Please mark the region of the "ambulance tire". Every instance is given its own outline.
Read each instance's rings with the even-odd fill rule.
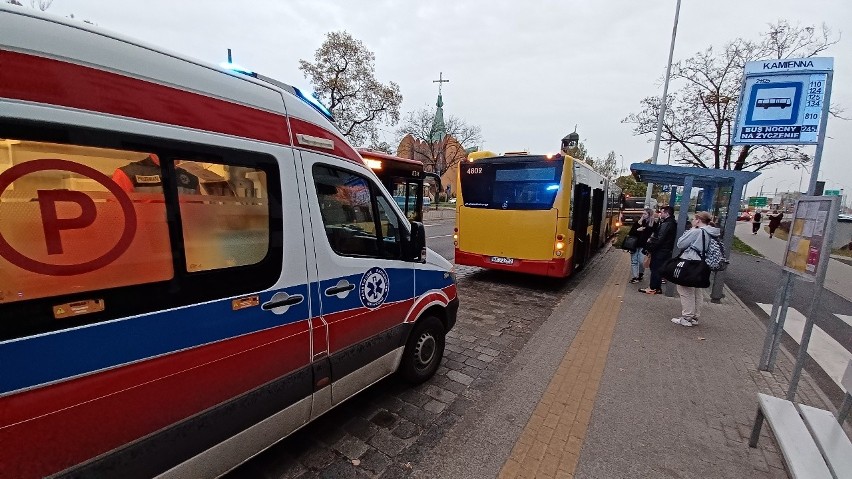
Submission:
[[[399,372],[400,376],[406,381],[412,384],[421,384],[433,376],[440,365],[443,355],[445,344],[445,329],[441,321],[436,316],[427,316],[422,318],[417,322],[410,335],[404,350]]]

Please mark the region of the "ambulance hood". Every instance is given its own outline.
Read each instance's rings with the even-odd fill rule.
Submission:
[[[434,266],[441,270],[448,272],[452,270],[452,264],[447,260],[441,256],[431,249],[427,248],[426,259],[426,263],[430,265]]]

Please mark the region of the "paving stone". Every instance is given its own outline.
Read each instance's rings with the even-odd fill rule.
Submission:
[[[473,377],[467,375],[463,373],[456,370],[451,370],[447,372],[447,377],[452,380],[462,384],[466,386],[470,385],[473,381]]]
[[[322,448],[315,448],[304,455],[301,459],[301,461],[307,468],[317,470],[324,468],[336,460],[337,456],[330,450]]]
[[[400,416],[422,427],[428,426],[430,424],[435,420],[435,414],[432,413],[421,408],[415,407],[411,405],[405,405],[399,412]]]
[[[478,359],[472,358],[468,358],[464,363],[468,366],[478,369],[484,369],[487,365],[488,364]]]
[[[420,427],[413,423],[404,419],[400,419],[397,427],[393,430],[393,434],[398,437],[402,439],[408,439],[417,435],[420,433],[421,429]]]
[[[378,475],[384,472],[390,463],[391,462],[387,455],[371,447],[360,459],[361,461],[360,468],[374,475]]]
[[[350,462],[344,458],[331,464],[323,469],[320,474],[319,477],[323,479],[350,479],[365,478],[369,477],[366,473]]]
[[[343,426],[343,429],[350,434],[364,441],[368,441],[379,429],[378,427],[367,420],[360,417],[354,417]]]
[[[439,414],[448,406],[444,403],[436,400],[433,400],[424,405],[424,409],[435,414]]]
[[[386,430],[380,430],[368,443],[381,452],[391,457],[398,455],[408,444],[405,440],[395,436]]]
[[[397,421],[397,417],[393,414],[383,409],[376,412],[370,420],[373,424],[386,429],[390,429],[395,425]],[[400,405],[400,409],[403,407]]]
[[[432,398],[445,403],[449,403],[453,401],[458,395],[445,389],[430,384],[424,389],[424,393]]]
[[[379,477],[381,479],[401,479],[405,478],[410,477],[412,471],[412,467],[405,467],[405,465],[401,464],[392,463]]]
[[[356,459],[363,455],[370,447],[363,441],[353,436],[347,435],[334,445],[334,449],[350,459]]]
[[[413,390],[402,392],[399,397],[405,402],[411,405],[415,406],[420,407],[427,403],[431,399],[423,393]]]

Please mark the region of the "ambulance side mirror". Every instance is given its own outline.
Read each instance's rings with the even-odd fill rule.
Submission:
[[[405,245],[406,257],[408,260],[416,262],[425,262],[426,254],[426,234],[424,225],[420,222],[413,221],[411,224],[411,231]]]

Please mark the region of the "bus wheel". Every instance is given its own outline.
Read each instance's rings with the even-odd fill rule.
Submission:
[[[431,378],[438,369],[443,355],[445,344],[445,328],[439,319],[433,316],[428,316],[418,321],[411,334],[405,347],[399,373],[408,383],[419,384]]]

